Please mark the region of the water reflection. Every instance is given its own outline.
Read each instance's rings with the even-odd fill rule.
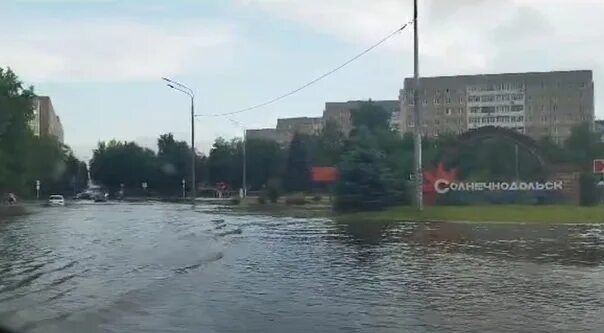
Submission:
[[[377,247],[395,243],[403,246],[426,247],[434,251],[506,258],[513,260],[528,260],[538,262],[552,262],[562,264],[597,266],[604,260],[604,231],[600,225],[557,225],[535,224],[484,224],[444,223],[440,222],[430,223],[405,223],[348,221],[338,220],[336,226],[339,232],[349,235],[351,238],[342,238],[346,244],[355,245],[361,248]]]

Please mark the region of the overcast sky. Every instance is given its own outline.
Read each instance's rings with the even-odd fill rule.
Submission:
[[[187,83],[196,91],[198,114],[228,112],[262,102],[298,86],[338,65],[411,19],[413,0],[0,0],[0,66],[13,68],[25,83],[34,85],[39,95],[49,95],[64,125],[66,142],[84,159],[99,140],[135,140],[145,146],[153,146],[159,133],[172,132],[181,140],[189,137],[188,103],[185,97],[165,87],[158,78],[168,76]],[[421,76],[508,72],[594,69],[597,119],[604,117],[599,105],[604,99],[599,83],[604,80],[604,0],[420,0]],[[267,107],[231,117],[249,128],[274,126],[278,117],[321,116],[325,101],[344,101],[352,99],[397,99],[404,78],[413,74],[412,33],[410,28],[343,70],[297,95]],[[241,130],[227,118],[198,118],[196,142],[204,152],[218,135],[230,138],[241,134]]]

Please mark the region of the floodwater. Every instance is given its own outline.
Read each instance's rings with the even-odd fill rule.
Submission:
[[[171,204],[100,204],[40,209],[36,214],[12,219],[0,224],[0,323],[22,332],[496,332],[604,332],[604,225],[573,226],[386,223],[349,223],[327,219],[301,219],[252,215],[223,214],[211,206],[191,206]]]

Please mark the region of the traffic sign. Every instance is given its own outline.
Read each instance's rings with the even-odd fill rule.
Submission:
[[[593,161],[593,173],[596,174],[604,174],[604,159],[597,159]]]

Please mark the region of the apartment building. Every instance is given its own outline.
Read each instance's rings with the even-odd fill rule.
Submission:
[[[278,119],[276,128],[252,129],[246,131],[246,135],[248,139],[254,139],[274,141],[282,145],[288,145],[296,133],[308,135],[315,135],[319,134],[322,128],[322,118],[318,117],[298,117],[296,118],[282,118]]]
[[[421,78],[420,84],[421,88],[420,96],[423,132],[427,137],[445,134],[459,134],[471,129],[487,126],[495,126],[508,128],[538,139],[544,136],[550,136],[559,143],[569,136],[572,128],[582,123],[594,123],[594,88],[592,71],[587,70],[568,71],[496,74],[435,77]],[[413,102],[414,80],[408,77],[404,83],[404,88],[400,93],[400,105],[401,109],[400,128],[402,133],[414,131],[414,106]]]
[[[353,129],[352,119],[352,110],[359,109],[363,103],[368,103],[370,102],[377,106],[378,106],[391,113],[391,126],[398,132],[400,120],[400,103],[396,100],[364,101],[356,100],[358,101],[338,102],[327,102],[325,105],[325,109],[323,115],[323,122],[332,121],[338,124],[344,133],[347,134]]]
[[[298,117],[294,118],[281,118],[277,120],[276,130],[289,140],[291,140],[296,133],[300,134],[311,135],[315,135],[319,134],[322,128],[322,118],[318,117]]]
[[[30,121],[29,125],[35,136],[47,137],[52,136],[56,138],[59,142],[63,143],[64,138],[63,127],[59,118],[55,112],[50,97],[46,96],[35,96],[33,103],[33,117]]]
[[[246,130],[246,138],[254,140],[261,140],[274,141],[281,145],[289,144],[289,140],[287,136],[286,136],[281,132],[277,131],[277,129],[273,128],[266,128],[262,129],[252,129]]]

